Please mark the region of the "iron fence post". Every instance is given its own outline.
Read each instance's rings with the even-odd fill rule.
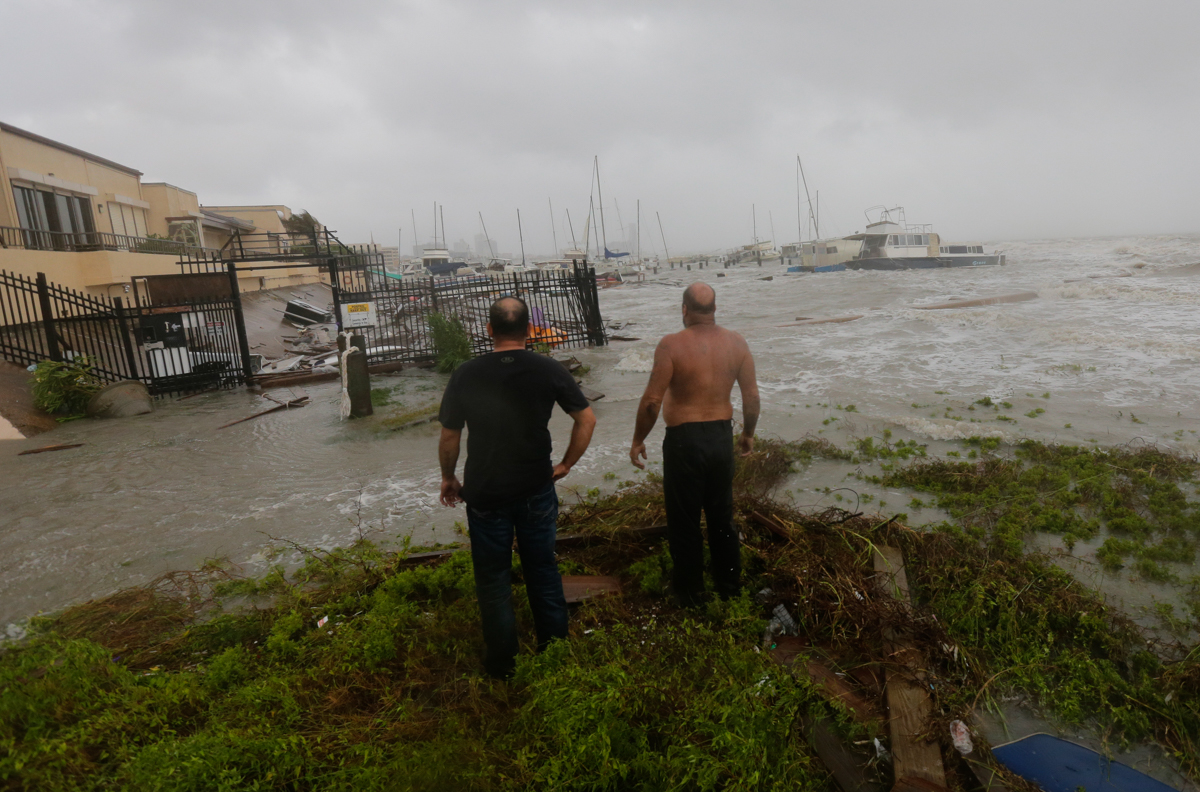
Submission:
[[[122,298],[114,297],[113,302],[124,349],[127,360],[130,379],[140,380],[134,349],[127,322]]]
[[[246,329],[240,296],[236,263],[230,259],[227,263],[227,269],[230,285],[231,296],[236,332],[238,337],[239,353],[242,359],[243,384],[249,384],[253,375]]]
[[[44,273],[38,272],[36,278],[36,283],[44,331],[46,336],[49,358],[55,362],[62,362],[63,358],[54,323],[47,279]]]
[[[330,277],[334,317],[339,333],[344,330],[341,309],[340,292],[341,288],[340,277],[338,269],[336,257],[331,257],[327,259]],[[314,245],[316,242],[316,237],[314,232]]]

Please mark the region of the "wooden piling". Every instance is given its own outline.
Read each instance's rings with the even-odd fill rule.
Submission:
[[[354,334],[349,337],[351,345],[361,351],[350,354],[344,361],[346,387],[349,393],[351,406],[350,418],[360,418],[372,415],[370,375],[367,368],[366,341],[362,335]],[[346,349],[346,335],[339,335],[338,340],[339,355],[344,354]]]

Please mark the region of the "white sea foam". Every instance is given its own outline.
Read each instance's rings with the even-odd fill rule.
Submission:
[[[626,354],[614,367],[616,370],[623,371],[643,373],[647,373],[651,371],[653,367],[653,350],[635,350]]]
[[[998,429],[975,423],[947,420],[942,421],[912,416],[888,416],[887,420],[903,427],[912,433],[936,440],[959,440],[971,437],[996,438],[1006,441],[1011,439],[1010,435]]]

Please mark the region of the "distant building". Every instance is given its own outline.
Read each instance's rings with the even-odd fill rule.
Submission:
[[[31,276],[44,272],[50,281],[89,294],[122,294],[132,279],[156,275],[180,274],[179,255],[189,247],[220,249],[235,232],[286,234],[282,221],[292,213],[286,206],[221,207],[199,205],[196,193],[164,182],[142,184],[140,171],[0,121],[0,269]],[[313,268],[240,272],[241,287],[248,290],[315,281],[318,276]]]
[[[389,247],[385,246],[378,246],[377,248],[383,259],[385,267],[392,270],[398,270],[400,266],[401,261],[398,247],[394,246]]]
[[[488,237],[481,233],[474,234],[474,251],[477,256],[481,258],[487,258],[492,255],[491,248],[496,247],[496,241],[492,239],[490,248]]]

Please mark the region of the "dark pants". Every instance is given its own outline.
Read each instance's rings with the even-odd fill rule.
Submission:
[[[491,676],[504,677],[511,675],[519,648],[511,584],[512,548],[515,531],[527,593],[536,629],[539,652],[553,639],[567,637],[568,613],[555,557],[558,499],[553,481],[532,496],[494,509],[477,509],[468,505],[467,514],[476,589],[486,647],[485,668]]]
[[[712,574],[716,591],[722,598],[736,597],[740,590],[740,542],[732,523],[733,500],[732,487],[734,468],[732,425],[730,420],[687,423],[667,428],[663,444],[664,476],[663,486],[669,533],[669,546],[673,564],[673,584],[675,596],[683,606],[695,605],[703,600],[703,540],[700,524],[702,508],[707,522]]]

